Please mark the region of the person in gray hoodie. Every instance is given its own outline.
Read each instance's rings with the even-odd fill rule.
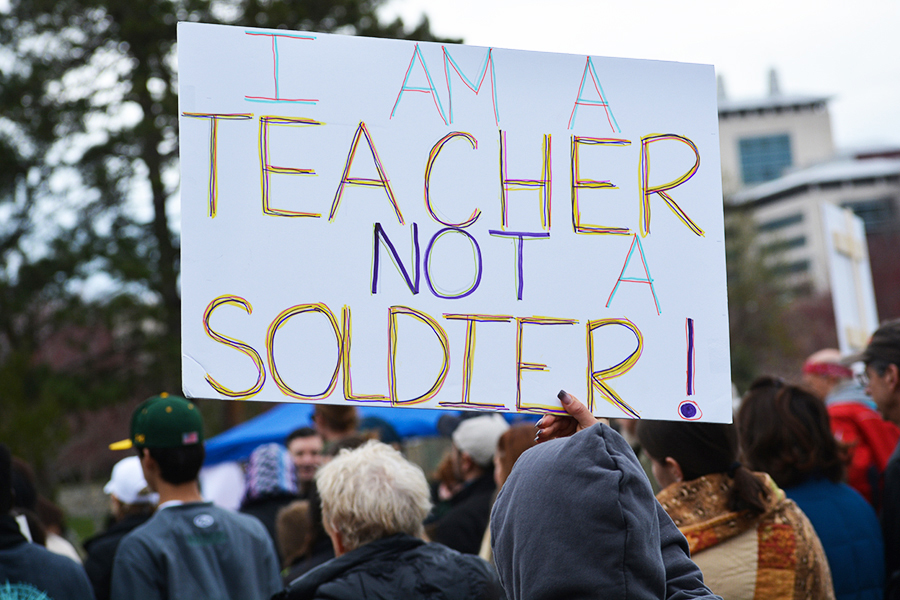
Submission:
[[[608,425],[597,422],[587,412],[573,436],[552,439],[526,451],[517,462],[498,497],[491,515],[492,549],[500,580],[510,600],[613,598],[624,600],[665,599],[669,600],[720,599],[705,586],[699,568],[690,560],[687,542],[655,498],[646,475],[628,443]],[[576,412],[581,403],[561,391],[565,409]],[[545,419],[537,427],[553,422],[555,432],[561,430],[559,417]],[[566,433],[575,431],[575,421]]]

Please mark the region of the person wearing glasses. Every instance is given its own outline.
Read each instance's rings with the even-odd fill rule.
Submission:
[[[861,494],[878,512],[881,508],[883,490],[882,475],[889,459],[900,438],[900,428],[881,417],[874,402],[865,392],[865,387],[859,383],[850,367],[844,364],[839,349],[827,348],[812,354],[803,364],[803,384],[825,404],[830,419],[831,429],[838,441],[847,447],[847,483]]]
[[[885,419],[900,426],[900,318],[885,323],[874,332],[864,352],[847,358],[846,363],[863,362],[866,368],[859,379]],[[882,512],[882,529],[885,547],[885,565],[888,579],[885,599],[890,600],[900,599],[900,445],[898,445],[891,456],[884,473],[884,500]]]

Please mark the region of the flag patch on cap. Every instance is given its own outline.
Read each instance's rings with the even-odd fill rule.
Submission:
[[[130,439],[110,446],[115,450],[130,448],[134,446],[152,448],[175,448],[203,444],[204,432],[202,417],[194,404],[181,397],[165,394],[161,394],[148,399],[138,406],[132,416]]]

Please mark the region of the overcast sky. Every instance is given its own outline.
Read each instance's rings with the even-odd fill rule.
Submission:
[[[450,0],[389,0],[381,13],[386,20],[400,15],[408,26],[418,23],[423,13],[428,15],[433,32],[440,36],[462,38],[467,45],[712,64],[723,78],[728,97],[734,99],[759,97],[768,93],[768,70],[776,68],[782,93],[831,96],[830,108],[834,138],[839,150],[878,145],[900,145],[900,0],[776,0],[757,0],[753,2],[730,2],[719,0]]]

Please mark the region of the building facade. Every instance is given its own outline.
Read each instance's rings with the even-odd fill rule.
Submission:
[[[833,141],[827,96],[789,96],[779,93],[776,79],[772,76],[769,96],[755,100],[729,100],[719,95],[719,124],[723,185],[726,210],[744,212],[755,224],[757,249],[788,289],[802,295],[827,293],[830,289],[822,206],[827,203],[850,209],[864,220],[880,318],[900,316],[900,284],[895,250],[900,249],[900,148],[882,148],[843,157],[837,156]]]
[[[807,167],[832,158],[835,152],[832,138],[830,118],[827,106],[828,98],[819,96],[787,96],[776,94],[761,99],[737,101],[719,98],[719,123],[720,151],[723,175],[723,191],[727,197],[744,188],[779,178],[790,170]]]
[[[830,161],[790,173],[780,178],[734,193],[730,206],[743,208],[751,213],[756,224],[759,250],[765,255],[773,257],[773,270],[784,277],[787,284],[799,293],[824,293],[830,289],[826,246],[821,205],[828,203],[850,209],[864,221],[868,238],[875,239],[896,234],[900,212],[900,159],[878,158],[865,160],[847,159]],[[870,253],[874,269],[885,257]],[[878,282],[875,276],[877,297]]]

